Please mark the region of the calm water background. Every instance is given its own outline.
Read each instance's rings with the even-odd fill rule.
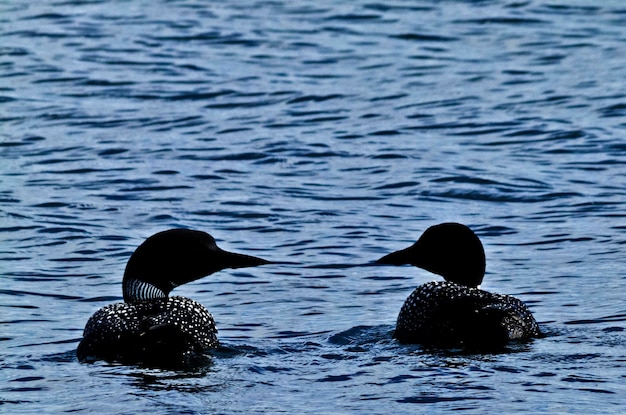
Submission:
[[[0,321],[0,413],[366,413],[515,413],[622,414],[626,407],[625,292],[626,186],[626,5],[621,1],[245,1],[241,2],[163,1],[12,1],[0,3]],[[202,302],[215,316],[223,345],[205,367],[171,371],[76,361],[75,350],[87,318],[100,306],[121,300],[121,278],[128,255],[150,234],[173,226],[207,230],[227,249],[293,263],[242,270],[227,270],[174,291]],[[548,336],[502,354],[464,355],[399,345],[390,338],[400,306],[414,287],[435,277],[414,268],[364,266],[384,254],[411,244],[429,225],[444,221],[461,221],[476,230],[486,247],[488,266],[484,289],[516,295],[529,304]]]

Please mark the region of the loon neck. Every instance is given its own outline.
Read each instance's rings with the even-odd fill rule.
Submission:
[[[123,293],[124,301],[128,302],[161,298],[167,298],[169,294],[149,283],[133,278],[123,279]]]

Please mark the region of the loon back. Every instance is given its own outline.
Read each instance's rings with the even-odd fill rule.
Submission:
[[[125,363],[140,363],[155,366],[167,366],[181,364],[196,354],[218,346],[217,331],[213,317],[203,305],[183,296],[135,301],[131,303],[117,303],[106,306],[97,311],[88,321],[85,327],[83,339],[77,348],[77,356],[80,361],[94,361],[100,359]]]
[[[466,287],[448,281],[438,281],[424,284],[414,290],[404,303],[398,315],[394,337],[402,343],[417,344],[440,347],[462,347],[468,350],[497,350],[514,340],[524,340],[540,336],[540,330],[532,314],[523,302],[512,296],[492,293],[475,288]]]
[[[213,237],[207,233],[184,229],[172,229],[155,234],[142,243],[130,257],[124,274],[123,285],[124,303],[116,303],[101,308],[87,322],[82,339],[77,350],[77,356],[80,361],[93,361],[101,359],[126,363],[140,363],[153,365],[182,363],[193,355],[218,346],[214,319],[204,306],[186,297],[168,297],[171,290],[180,285],[203,277],[223,269],[255,266],[270,263],[261,258],[224,251],[217,246]]]

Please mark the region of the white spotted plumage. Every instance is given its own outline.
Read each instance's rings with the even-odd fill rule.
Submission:
[[[444,343],[453,343],[460,345],[466,340],[464,332],[458,329],[458,325],[480,320],[486,314],[495,312],[498,316],[497,322],[509,340],[523,339],[540,336],[540,330],[532,314],[523,302],[513,296],[492,293],[476,288],[469,287],[446,281],[436,281],[421,285],[407,298],[401,309],[397,320],[395,337],[406,342],[414,342],[430,344]],[[462,315],[464,313],[474,313],[474,316]],[[490,339],[477,339],[486,342]],[[467,326],[467,330],[474,329]]]
[[[205,307],[196,301],[183,297],[175,296],[171,297],[136,301],[128,303],[115,303],[99,309],[88,321],[84,330],[81,354],[86,356],[95,355],[111,355],[112,360],[118,360],[118,354],[122,357],[128,342],[140,344],[142,336],[157,328],[166,327],[175,334],[185,339],[187,350],[183,351],[183,355],[192,352],[207,350],[218,347],[217,330],[213,317]]]

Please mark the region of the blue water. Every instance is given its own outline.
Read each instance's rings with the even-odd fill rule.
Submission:
[[[621,1],[266,1],[12,1],[0,3],[0,387],[0,412],[13,414],[74,413],[190,414],[323,413],[387,414],[391,413],[622,414],[626,407],[626,272],[626,5]],[[100,306],[121,300],[121,278],[128,256],[147,236],[174,226],[209,231],[223,248],[290,263],[221,272],[174,290],[204,304],[214,315],[223,347],[210,355],[211,363],[178,371],[99,363],[79,364],[74,353],[86,321]],[[528,304],[548,337],[496,354],[468,355],[401,345],[391,338],[398,310],[413,288],[436,277],[416,268],[366,266],[384,254],[410,245],[429,225],[454,220],[471,226],[480,236],[488,253],[484,289],[517,296]]]

